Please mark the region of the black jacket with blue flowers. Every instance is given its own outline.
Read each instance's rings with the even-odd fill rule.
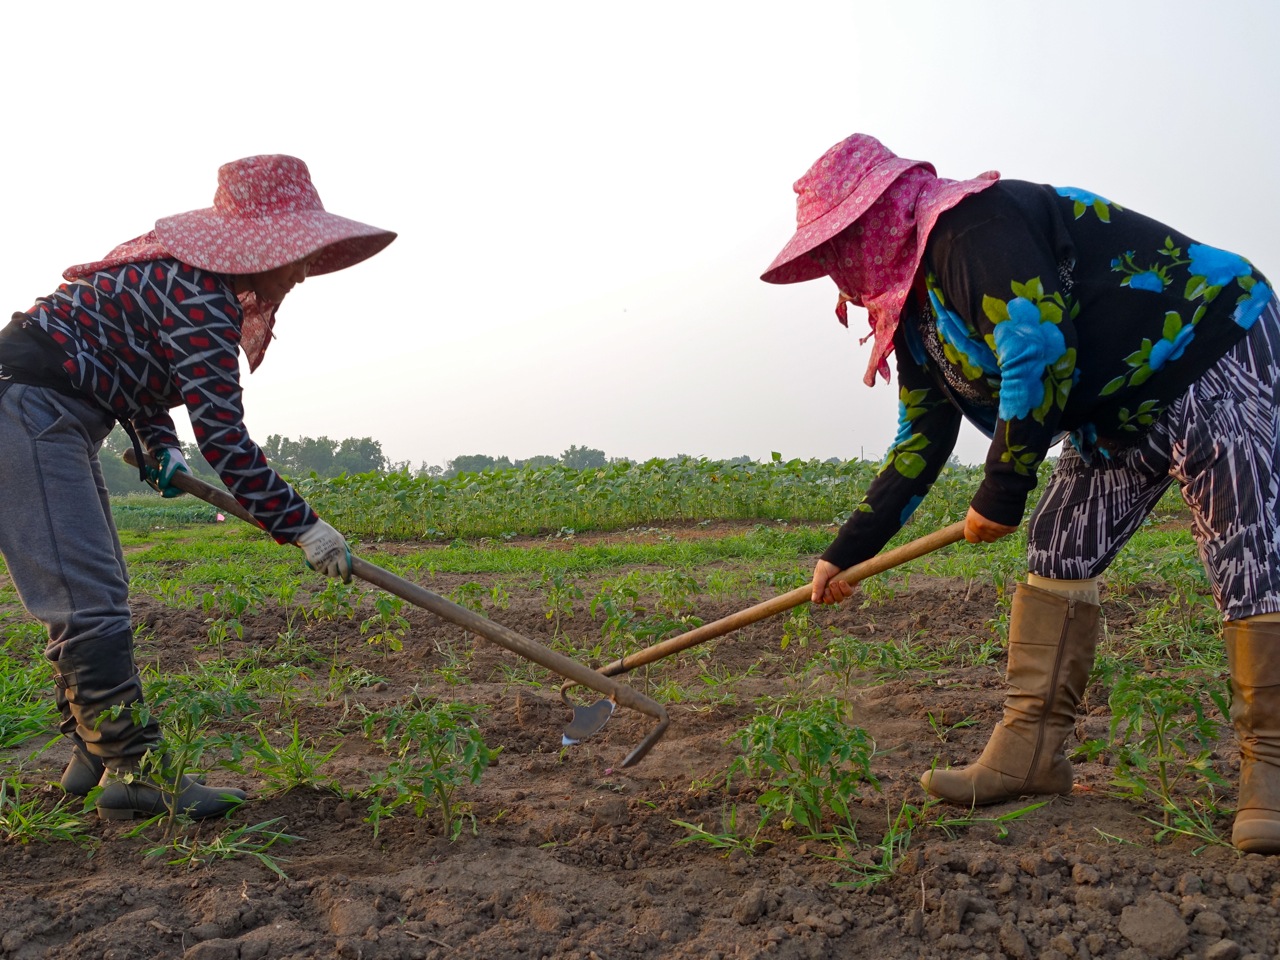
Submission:
[[[950,456],[963,416],[992,438],[983,480],[971,503],[987,519],[1012,526],[1020,522],[1040,463],[1064,432],[1085,458],[1108,456],[1139,439],[1172,401],[1245,335],[1274,294],[1268,282],[1244,257],[1195,242],[1165,225],[1087,191],[1016,181],[1004,181],[965,199],[938,219],[894,342],[899,385],[899,431],[875,481],[823,557],[843,569],[876,554],[911,515]]]

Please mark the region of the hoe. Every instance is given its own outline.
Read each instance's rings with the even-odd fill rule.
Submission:
[[[358,557],[352,556],[352,574],[370,583],[562,676],[571,682],[604,694],[607,698],[589,709],[604,715],[587,734],[599,731],[618,704],[655,718],[659,723],[622,759],[620,767],[629,767],[639,762],[664,735],[669,725],[668,714],[662,705],[643,694],[476,613]],[[188,473],[178,472],[171,481],[175,486],[255,526],[261,527],[228,491],[210,485]],[[134,467],[138,466],[134,451],[126,450],[123,458]],[[564,743],[577,742],[566,732]]]
[[[803,586],[787,593],[677,636],[652,645],[599,668],[597,672],[602,676],[615,677],[800,605],[811,599],[811,586]],[[959,541],[964,537],[964,522],[960,521],[841,571],[834,579],[853,584]],[[589,706],[575,705],[568,696],[568,690],[580,681],[570,677],[561,688],[562,701],[573,710],[573,718],[563,733],[565,743],[575,743],[601,730],[613,712],[614,702],[603,700]]]

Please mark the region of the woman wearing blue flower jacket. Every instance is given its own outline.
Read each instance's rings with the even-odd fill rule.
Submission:
[[[899,158],[873,138],[859,133],[832,147],[796,184],[799,229],[762,278],[780,284],[830,277],[840,290],[836,313],[846,325],[848,302],[867,309],[874,344],[865,382],[888,378],[891,352],[898,372],[899,431],[877,476],[813,571],[813,602],[839,602],[852,592],[833,575],[876,554],[909,518],[951,454],[962,418],[992,438],[984,473],[966,517],[966,540],[986,543],[1016,531],[1048,450],[1067,439],[1028,526],[1028,579],[1012,600],[1005,711],[982,755],[968,767],[925,772],[921,785],[934,796],[965,805],[1000,802],[1028,794],[1070,794],[1074,777],[1064,749],[1092,666],[1100,628],[1097,578],[1175,480],[1194,517],[1193,528],[1224,626],[1242,767],[1233,842],[1244,851],[1280,854],[1280,311],[1268,280],[1242,256],[1202,243],[1085,189],[1000,180],[994,171],[964,182],[940,179],[931,164]]]

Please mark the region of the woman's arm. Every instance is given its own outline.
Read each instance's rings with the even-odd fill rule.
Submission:
[[[186,297],[171,297],[166,306],[166,323],[162,326],[161,341],[170,354],[174,379],[188,412],[198,448],[232,494],[279,543],[294,542],[319,519],[302,497],[269,466],[265,456],[244,427],[243,393],[239,377],[239,303],[221,280],[211,289],[207,272],[194,271],[180,280],[191,288]]]
[[[962,415],[943,393],[925,367],[925,360],[917,344],[914,352],[905,331],[900,329],[895,345],[899,390],[899,429],[876,477],[821,559],[841,570],[875,555],[899,531],[923,499],[953,451]],[[902,319],[904,324],[913,322],[909,316]]]
[[[1036,485],[1038,468],[1061,431],[1060,421],[1075,380],[1077,333],[1074,321],[1077,306],[1060,284],[1057,261],[1047,233],[1013,208],[985,216],[1000,201],[994,198],[974,198],[972,209],[983,210],[984,217],[965,220],[966,201],[944,218],[931,238],[927,261],[932,267],[927,283],[941,331],[961,331],[991,352],[995,368],[982,374],[998,398],[998,411],[982,481],[971,503],[977,514],[999,526],[1017,526],[1024,513],[1027,498]]]

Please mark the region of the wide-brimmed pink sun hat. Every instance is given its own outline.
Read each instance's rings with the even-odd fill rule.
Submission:
[[[308,276],[334,272],[373,256],[395,239],[396,233],[329,213],[324,209],[304,161],[288,155],[259,155],[230,162],[220,166],[213,206],[158,219],[153,230],[112,250],[104,259],[67,268],[63,275],[68,281],[125,263],[172,257],[204,270],[231,275],[246,275],[272,270],[320,252],[308,269]]]
[[[287,155],[264,155],[244,158],[220,166],[213,206],[163,218],[155,223],[156,238],[179,260],[208,271],[237,275],[264,272],[321,252],[308,269],[308,276],[344,269],[379,252],[397,237],[395,233],[329,213],[324,209],[305,162]]]
[[[842,231],[862,216],[903,173],[915,167],[924,167],[936,174],[933,164],[899,157],[870,135],[855,134],[829,148],[793,186],[797,199],[797,230],[760,278],[767,282],[781,284],[801,282],[827,276],[821,264],[806,254]]]
[[[334,272],[373,256],[395,239],[396,233],[326,212],[303,161],[287,155],[261,155],[240,159],[220,166],[213,207],[191,211],[157,220],[152,231],[118,245],[101,260],[68,267],[62,274],[70,282],[126,264],[174,258],[196,268],[225,275],[247,275],[265,272],[316,255],[306,271],[308,276]],[[252,371],[257,370],[271,341],[277,304],[260,300],[253,291],[236,294],[243,312],[241,347]]]
[[[783,285],[830,276],[844,293],[836,312],[841,322],[847,324],[846,300],[866,308],[874,342],[865,381],[869,386],[877,375],[889,378],[887,361],[900,314],[926,249],[927,239],[939,216],[968,196],[992,186],[1000,175],[990,170],[971,180],[957,181],[937,177],[933,164],[899,157],[872,136],[856,133],[834,145],[792,186],[797,196],[797,230],[760,279]]]

